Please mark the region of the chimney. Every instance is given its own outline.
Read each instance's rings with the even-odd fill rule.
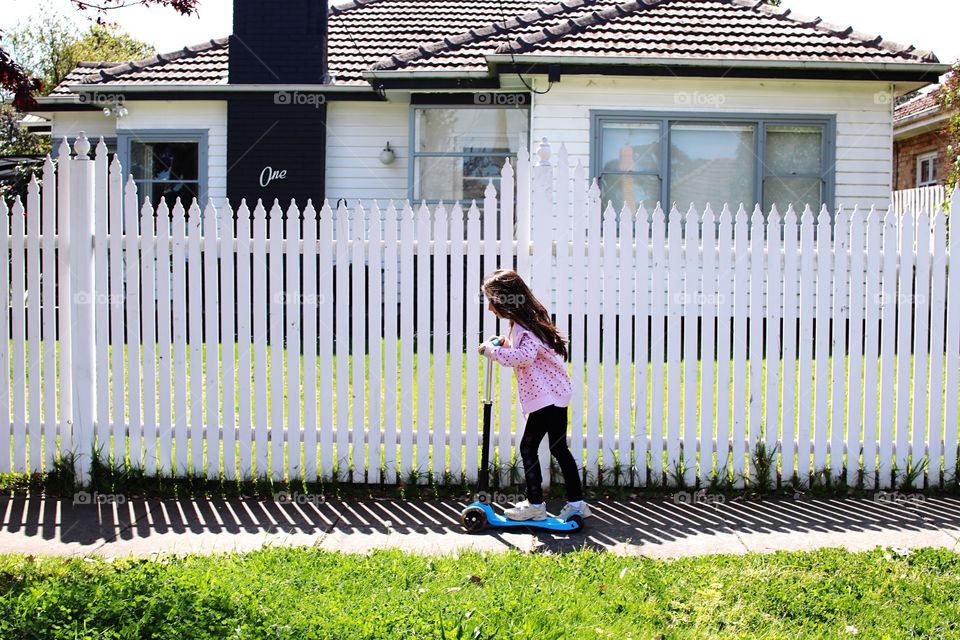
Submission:
[[[233,33],[230,39],[229,56],[229,84],[321,84],[327,76],[326,37],[328,14],[328,0],[233,0]]]

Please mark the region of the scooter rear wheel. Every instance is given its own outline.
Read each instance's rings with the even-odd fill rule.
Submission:
[[[478,507],[470,507],[463,511],[460,518],[460,522],[465,529],[470,532],[477,532],[483,530],[488,524],[486,514],[484,510]]]
[[[566,521],[575,523],[578,526],[572,531],[581,532],[584,528],[584,520],[580,515],[574,514]]]

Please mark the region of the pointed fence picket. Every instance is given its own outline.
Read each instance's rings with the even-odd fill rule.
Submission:
[[[99,144],[93,161],[81,136],[73,158],[65,144],[27,189],[26,201],[0,202],[0,300],[6,301],[0,346],[0,433],[0,473],[49,471],[59,455],[75,453],[81,478],[89,480],[91,454],[156,473],[314,480],[333,477],[367,483],[477,478],[480,442],[481,339],[510,329],[487,312],[480,284],[497,267],[520,269],[569,339],[571,398],[569,440],[585,480],[645,485],[666,483],[756,482],[764,451],[776,482],[805,485],[828,477],[868,487],[941,486],[955,479],[960,388],[960,277],[949,268],[960,242],[945,211],[810,210],[763,211],[732,202],[654,211],[601,201],[599,185],[561,149],[555,158],[544,141],[532,162],[525,150],[502,168],[500,188],[519,197],[502,199],[491,180],[481,202],[339,206],[278,203],[216,207],[195,202],[150,202]],[[524,416],[507,369],[497,375],[491,449],[497,460],[494,481],[513,480]]]

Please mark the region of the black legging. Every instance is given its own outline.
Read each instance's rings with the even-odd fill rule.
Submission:
[[[545,435],[549,435],[548,441],[551,454],[557,461],[563,474],[568,501],[572,502],[581,500],[583,496],[581,482],[576,462],[566,443],[567,419],[567,408],[551,405],[530,413],[527,418],[520,446],[520,450],[524,467],[528,502],[532,504],[543,503],[542,478],[538,453],[540,443]]]

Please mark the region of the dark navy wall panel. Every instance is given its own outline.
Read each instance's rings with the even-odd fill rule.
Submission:
[[[256,93],[228,98],[227,185],[228,196],[234,207],[244,197],[251,207],[259,197],[268,207],[276,197],[285,207],[293,197],[302,208],[307,198],[312,198],[316,206],[321,205],[324,194],[324,178],[326,143],[326,105],[318,102],[292,104],[292,97],[278,99],[274,93]],[[300,94],[300,98],[314,97]]]

